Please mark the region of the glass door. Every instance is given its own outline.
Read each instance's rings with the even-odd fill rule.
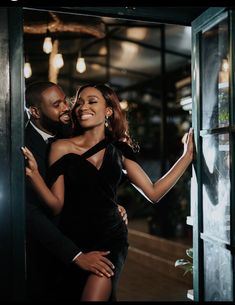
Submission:
[[[193,45],[194,53],[193,74],[194,116],[193,123],[195,131],[195,137],[197,153],[192,182],[192,187],[197,194],[192,211],[194,236],[193,240],[195,269],[194,274],[194,299],[206,301],[233,301],[233,250],[231,219],[232,211],[231,178],[233,173],[231,148],[233,141],[232,117],[231,112],[232,94],[232,84],[230,75],[231,59],[230,54],[231,50],[230,27],[230,12],[222,8],[214,8],[207,11],[193,22],[192,26],[193,32]]]

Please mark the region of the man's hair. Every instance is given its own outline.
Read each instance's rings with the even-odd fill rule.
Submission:
[[[25,97],[26,107],[28,108],[31,106],[36,106],[38,107],[41,103],[41,95],[43,91],[51,87],[56,86],[57,86],[55,83],[47,81],[41,81],[43,82],[38,82],[32,83],[28,85],[25,91]]]

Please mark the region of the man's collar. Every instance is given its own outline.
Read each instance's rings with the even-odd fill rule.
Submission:
[[[37,127],[36,127],[31,120],[30,123],[35,130],[41,135],[45,142],[49,142],[48,141],[49,138],[53,138],[56,137],[43,131]]]

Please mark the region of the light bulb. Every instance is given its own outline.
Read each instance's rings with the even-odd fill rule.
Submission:
[[[45,37],[43,45],[43,51],[47,54],[51,53],[52,49],[52,42],[51,37]]]
[[[64,63],[63,58],[61,53],[59,53],[55,55],[53,63],[54,66],[59,69],[63,67],[64,65]]]
[[[80,73],[82,73],[86,71],[86,66],[84,58],[80,57],[79,57],[76,64],[76,70]]]
[[[31,66],[29,62],[25,62],[24,67],[24,77],[26,78],[30,78],[32,74],[32,71]]]

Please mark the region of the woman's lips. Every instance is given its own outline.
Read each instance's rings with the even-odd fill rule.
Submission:
[[[92,117],[94,115],[90,114],[84,114],[80,115],[80,117],[81,120],[86,120]]]

